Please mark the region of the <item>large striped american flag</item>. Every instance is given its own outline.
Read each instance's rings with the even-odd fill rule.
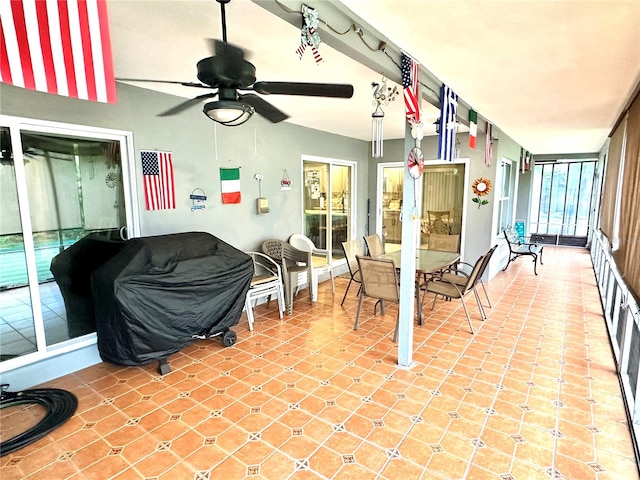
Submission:
[[[106,0],[0,0],[0,81],[19,87],[81,99],[110,103],[116,103],[116,90],[107,11]]]
[[[147,210],[155,210],[176,209],[175,197],[174,176],[171,152],[151,151],[146,151],[141,151],[142,170],[144,189],[145,202]]]
[[[403,85],[406,118],[411,126],[420,122],[421,113],[418,91],[419,64],[406,54],[402,53],[401,66],[401,73]]]
[[[455,159],[455,144],[457,129],[456,121],[457,115],[458,97],[452,89],[443,83],[440,90],[440,102],[441,106],[440,119],[440,127],[438,147],[438,159],[451,162]]]

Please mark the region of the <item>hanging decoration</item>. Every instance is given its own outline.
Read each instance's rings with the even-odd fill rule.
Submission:
[[[270,211],[268,204],[268,200],[262,196],[261,188],[261,184],[264,178],[263,174],[257,173],[253,176],[258,183],[259,189],[259,197],[256,202],[257,213],[260,214],[269,213]]]
[[[108,172],[105,178],[105,182],[108,188],[115,188],[117,184],[118,176],[115,172]]]
[[[296,50],[301,60],[307,47],[311,48],[316,65],[323,61],[318,49],[321,40],[317,31],[318,27],[318,12],[313,8],[303,4],[302,9],[303,20],[301,30],[300,46]]]
[[[383,157],[383,125],[384,113],[382,106],[388,106],[390,102],[394,101],[399,92],[396,85],[392,88],[387,86],[387,79],[383,76],[381,82],[372,82],[373,94],[373,100],[372,104],[376,107],[372,115],[372,147],[371,154],[373,158],[378,158]]]
[[[438,147],[438,159],[451,162],[455,159],[455,145],[457,130],[457,117],[458,97],[455,93],[449,86],[442,84],[440,92],[440,129]]]
[[[472,201],[478,205],[478,209],[483,205],[487,205],[490,201],[480,198],[489,194],[491,187],[491,183],[489,179],[482,177],[475,179],[472,185],[472,189],[476,197],[472,198]]]
[[[283,176],[280,182],[280,187],[281,191],[290,191],[291,189],[292,182],[288,175],[288,173],[286,169],[285,169],[283,173]]]
[[[119,164],[121,163],[120,147],[120,143],[115,141],[111,141],[103,145],[103,151],[105,158],[105,164],[108,169],[117,169]]]
[[[407,166],[409,175],[414,179],[414,203],[412,209],[411,220],[416,220],[417,216],[417,200],[416,195],[415,180],[421,177],[423,173],[424,163],[424,158],[422,150],[418,147],[413,147],[410,152],[407,159]]]
[[[189,197],[192,203],[191,207],[191,211],[203,210],[206,208],[205,201],[208,199],[203,189],[199,188],[195,188],[192,192]]]
[[[493,154],[493,127],[491,123],[487,121],[486,130],[485,152],[484,159],[484,164],[490,167]]]
[[[419,63],[403,52],[401,60],[401,75],[403,83],[403,88],[405,104],[405,115],[408,123],[412,127],[421,122],[420,101],[418,94]]]
[[[528,151],[521,147],[521,153],[520,160],[521,168],[521,172],[524,173],[531,170],[532,169],[533,159],[533,155]]]
[[[420,178],[423,172],[424,164],[424,157],[422,152],[420,148],[414,146],[410,152],[407,161],[407,166],[410,176],[414,179]]]

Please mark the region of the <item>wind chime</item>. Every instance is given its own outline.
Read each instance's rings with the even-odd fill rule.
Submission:
[[[382,77],[381,83],[372,82],[373,94],[373,104],[376,108],[372,115],[372,147],[371,154],[373,158],[378,158],[383,157],[383,128],[384,112],[382,106],[388,106],[391,101],[394,101],[399,92],[397,86],[391,88],[386,85],[387,79]]]

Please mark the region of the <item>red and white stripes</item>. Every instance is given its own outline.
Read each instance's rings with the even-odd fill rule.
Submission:
[[[116,93],[106,0],[2,0],[0,4],[0,81],[24,88],[82,99],[110,103],[116,103]]]

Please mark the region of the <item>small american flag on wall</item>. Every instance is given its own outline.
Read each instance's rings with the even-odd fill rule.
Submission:
[[[151,210],[176,209],[175,199],[174,176],[171,152],[151,151],[141,150],[142,171],[144,188],[145,203],[147,210]]]

